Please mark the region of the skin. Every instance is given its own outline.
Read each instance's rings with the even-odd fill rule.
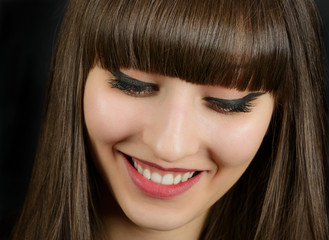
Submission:
[[[225,99],[235,99],[245,97],[249,92],[242,92],[235,89],[229,89],[218,86],[207,86],[188,83],[180,79],[128,69],[120,69],[124,74],[144,82],[159,84],[159,90],[155,95],[140,97],[132,96],[118,89],[110,87],[109,80],[116,78],[109,72],[96,66],[89,73],[86,83],[84,97],[84,114],[90,148],[94,162],[104,180],[105,184],[103,203],[103,221],[110,239],[198,239],[210,207],[227,192],[241,176],[254,157],[267,131],[271,118],[274,106],[274,99],[268,92],[262,95],[252,102],[253,106],[248,113],[235,113],[227,114],[213,110],[206,105],[203,99],[207,97],[213,97]],[[127,172],[123,157],[120,152],[158,165],[164,168],[173,168],[196,169],[204,173],[200,180],[190,189],[182,194],[169,199],[160,199],[148,196],[141,192],[132,181]]]

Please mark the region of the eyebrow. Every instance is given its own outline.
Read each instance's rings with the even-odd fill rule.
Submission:
[[[226,106],[234,106],[247,104],[254,100],[255,100],[260,96],[266,93],[262,92],[253,92],[255,93],[250,93],[247,95],[241,98],[237,99],[225,99],[210,97],[206,97],[205,100],[220,104],[222,104]]]
[[[255,93],[250,93],[247,95],[241,98],[237,99],[223,99],[219,98],[209,97],[204,98],[205,100],[213,102],[213,103],[222,104],[226,106],[234,106],[247,104],[252,101],[257,99],[257,98],[262,95],[266,93],[263,92],[253,92]],[[123,81],[132,84],[137,84],[142,87],[158,86],[157,84],[151,83],[146,82],[139,80],[127,75],[119,70],[114,70],[110,72],[117,78],[121,81]]]

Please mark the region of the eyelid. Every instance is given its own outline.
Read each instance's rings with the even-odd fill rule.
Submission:
[[[223,99],[211,97],[206,97],[205,99],[206,101],[210,101],[212,102],[221,104],[229,106],[234,106],[239,105],[246,104],[252,101],[257,99],[257,98],[265,93],[261,92],[254,92],[256,93],[251,93],[242,98],[238,99]]]
[[[256,99],[265,93],[257,92],[255,93],[251,93],[244,97],[239,99],[222,99],[210,97],[203,98],[207,101],[207,105],[212,109],[220,113],[229,114],[241,112],[250,112],[253,105],[251,102]]]
[[[115,79],[111,79],[110,83],[112,87],[120,90],[131,96],[140,97],[152,96],[159,91],[159,85],[157,84],[141,81],[127,75],[123,73],[119,70],[111,71],[111,72]],[[205,97],[204,100],[207,101],[207,105],[211,108],[218,112],[224,113],[245,112],[250,112],[253,105],[250,103],[265,93],[259,92],[254,92],[247,95],[239,99],[225,99],[210,97]]]
[[[159,86],[157,84],[151,83],[146,82],[138,80],[123,73],[119,70],[115,71],[112,71],[112,75],[116,78],[108,80],[113,89],[114,88],[118,89],[126,94],[130,96],[137,97],[147,97],[155,95],[159,90]]]
[[[118,80],[124,82],[128,84],[135,85],[141,88],[144,87],[158,88],[158,85],[154,83],[150,83],[138,80],[123,73],[119,70],[114,70],[116,71],[111,71],[112,75]]]

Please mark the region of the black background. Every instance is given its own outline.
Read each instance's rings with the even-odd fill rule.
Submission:
[[[7,239],[12,225],[18,214],[26,192],[32,168],[40,125],[50,61],[61,19],[67,0],[0,0],[0,127],[0,239]],[[329,52],[329,0],[317,0],[324,24],[324,38],[326,45],[323,51]],[[327,58],[323,61],[329,66]]]

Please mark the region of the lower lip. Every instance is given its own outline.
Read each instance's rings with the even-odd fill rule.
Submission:
[[[124,157],[125,160],[125,164],[128,170],[128,172],[132,180],[137,187],[145,194],[154,198],[165,199],[172,198],[182,194],[188,190],[198,182],[202,176],[204,172],[199,173],[198,175],[190,179],[185,182],[173,185],[165,185],[153,182],[149,180],[143,176],[130,164],[128,160]]]

